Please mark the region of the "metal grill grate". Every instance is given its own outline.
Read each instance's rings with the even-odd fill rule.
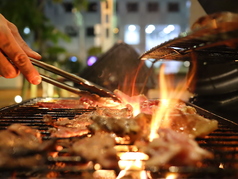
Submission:
[[[197,141],[201,147],[212,151],[215,155],[215,159],[205,161],[202,167],[197,168],[191,167],[173,167],[162,169],[148,169],[152,178],[163,178],[169,173],[175,173],[179,176],[178,178],[229,178],[234,178],[238,177],[238,125],[235,123],[196,106],[192,104],[188,104],[196,108],[199,114],[209,118],[218,120],[219,124],[219,128],[208,136],[204,138],[198,138]],[[37,106],[36,103],[40,101],[44,101],[44,98],[36,98],[19,104],[5,107],[0,110],[0,130],[4,130],[10,125],[14,123],[19,123],[30,126],[40,131],[43,137],[43,140],[47,140],[52,139],[48,130],[48,128],[53,127],[45,123],[42,119],[45,114],[50,114],[55,120],[60,117],[67,117],[71,119],[76,115],[79,115],[87,111],[91,111],[94,109],[76,109],[68,108],[60,109],[56,108],[52,109]],[[26,172],[16,169],[13,171],[4,170],[0,168],[0,176],[4,177],[9,176],[21,177],[25,178],[35,176],[41,178],[42,176],[47,177],[51,173],[57,172],[58,173],[57,177],[62,178],[74,178],[87,176],[94,173],[93,168],[85,168],[84,164],[81,158],[77,156],[67,156],[68,150],[67,146],[60,151],[58,158],[48,157],[48,161],[45,166],[40,166],[30,171]],[[55,138],[58,144],[62,143],[66,140],[73,140],[73,138]],[[60,97],[54,100],[61,100]],[[116,173],[119,171],[113,171]]]

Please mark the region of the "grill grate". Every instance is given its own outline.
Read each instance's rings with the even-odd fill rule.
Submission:
[[[208,136],[204,138],[197,138],[197,141],[200,146],[211,151],[215,154],[215,159],[205,161],[202,167],[198,168],[190,167],[172,167],[164,169],[148,169],[152,178],[159,178],[164,177],[169,173],[175,173],[184,178],[197,178],[201,177],[206,178],[234,178],[238,177],[238,125],[235,123],[196,106],[192,104],[188,104],[196,108],[199,114],[209,118],[218,120],[219,124],[219,128]],[[82,113],[94,110],[92,109],[61,109],[55,108],[55,110],[37,106],[36,103],[45,100],[45,98],[36,98],[19,104],[6,107],[0,109],[0,130],[4,130],[10,125],[14,123],[19,123],[30,126],[39,130],[43,136],[43,140],[48,140],[52,138],[47,130],[51,126],[45,123],[42,119],[45,114],[50,114],[55,120],[60,117],[67,117],[71,119],[76,115],[84,114]],[[59,156],[54,158],[48,156],[48,161],[46,165],[35,168],[29,172],[22,172],[22,170],[14,169],[15,172],[0,168],[0,176],[4,177],[7,175],[12,176],[23,177],[23,178],[35,176],[41,177],[45,177],[50,175],[54,176],[54,172],[60,174],[60,178],[76,178],[80,176],[82,178],[89,175],[93,178],[94,171],[92,167],[85,167],[85,166],[81,158],[77,156],[70,156],[66,154],[70,151],[65,147],[59,152]],[[70,138],[55,138],[58,144],[64,143],[65,140],[73,140],[74,137]],[[61,100],[61,98],[57,98],[56,100]],[[117,174],[118,171],[113,171]]]

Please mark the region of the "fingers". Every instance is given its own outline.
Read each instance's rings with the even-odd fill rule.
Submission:
[[[10,29],[13,36],[19,45],[26,54],[28,56],[39,60],[40,58],[41,60],[41,55],[40,55],[36,52],[32,50],[22,38],[19,33],[17,27],[12,23],[8,21],[7,22],[8,26]]]
[[[6,78],[13,78],[17,77],[20,73],[20,71],[16,68],[14,68],[14,67],[0,51],[0,75]]]
[[[20,47],[18,43],[17,43],[12,35],[12,34],[7,33],[9,34],[5,34],[6,36],[2,42],[0,45],[0,49],[4,52],[7,57],[10,58],[13,63],[21,72],[28,81],[33,84],[39,84],[41,81],[41,77],[40,77],[38,72],[33,66],[28,57],[25,53]],[[6,69],[11,70],[9,67]]]
[[[38,72],[34,67],[30,61],[28,57],[28,55],[34,58],[39,59],[41,55],[39,55],[30,49],[27,45],[22,39],[18,33],[18,31],[14,24],[9,23],[0,13],[0,18],[4,18],[5,20],[0,21],[0,50],[5,53],[4,54],[0,53],[0,62],[1,66],[0,68],[0,72],[2,76],[10,78],[15,77],[19,74],[18,70],[21,70],[20,71],[29,82],[36,85],[40,83],[41,82],[41,78]],[[5,55],[11,60],[13,64],[12,64],[3,56]]]

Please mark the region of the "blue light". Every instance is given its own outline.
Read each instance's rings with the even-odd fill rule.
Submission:
[[[26,34],[30,34],[31,31],[29,27],[25,27],[23,31],[25,35]]]
[[[97,61],[97,57],[93,56],[90,56],[87,61],[87,65],[90,66],[91,66]]]
[[[72,62],[75,62],[79,59],[75,56],[73,56],[68,59]]]

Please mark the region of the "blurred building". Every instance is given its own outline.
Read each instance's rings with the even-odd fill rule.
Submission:
[[[120,40],[132,46],[140,53],[142,53],[152,47],[177,36],[181,32],[185,31],[189,25],[189,16],[190,0],[118,0],[109,0],[105,1],[93,0],[89,0],[88,7],[84,10],[80,12],[76,12],[73,8],[72,0],[63,0],[63,4],[53,3],[52,1],[48,1],[45,8],[45,13],[51,20],[54,25],[71,36],[72,40],[70,44],[66,44],[65,48],[70,52],[77,54],[84,58],[88,55],[84,53],[90,48],[99,45],[104,46],[103,51],[105,51],[111,47],[114,43]],[[105,39],[108,35],[110,37],[109,41]]]

